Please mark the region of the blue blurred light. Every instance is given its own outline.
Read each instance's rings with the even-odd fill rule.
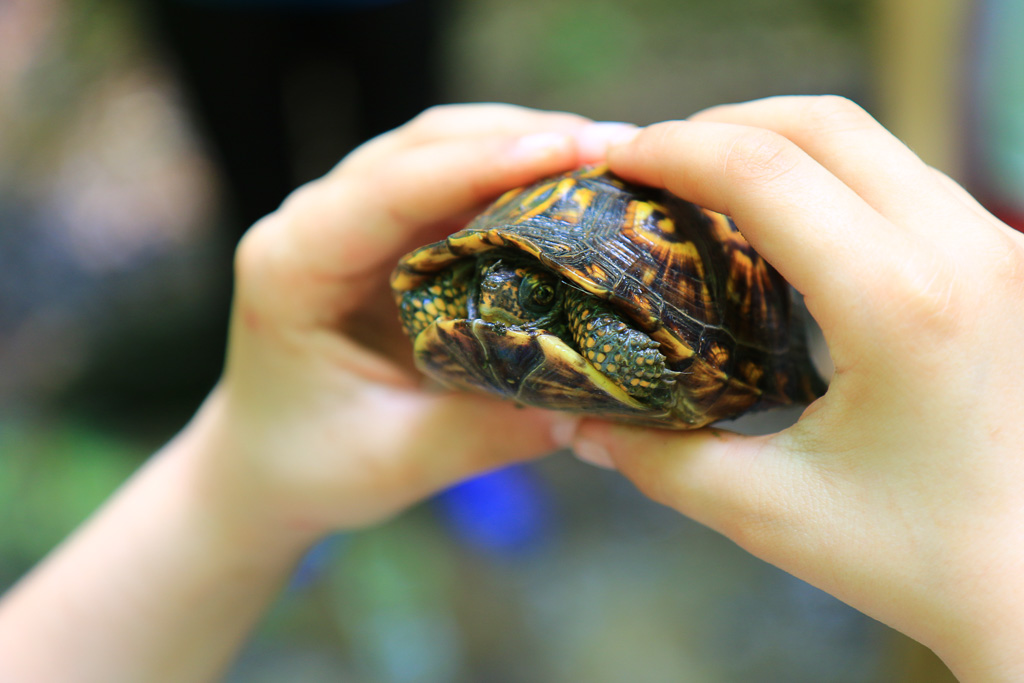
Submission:
[[[531,553],[543,547],[553,532],[553,501],[549,492],[534,469],[529,466],[517,465],[479,476],[457,485],[438,496],[437,503],[442,519],[455,538],[474,551],[493,556],[513,557]]]
[[[337,555],[347,538],[346,534],[335,534],[326,538],[315,545],[307,551],[293,572],[287,587],[287,591],[301,591],[316,581],[325,573],[333,558]]]

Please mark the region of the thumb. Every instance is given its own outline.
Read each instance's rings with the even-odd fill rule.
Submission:
[[[511,402],[473,394],[456,392],[428,397],[416,420],[407,425],[408,433],[404,435],[406,451],[403,456],[413,463],[418,463],[423,485],[432,491],[473,475],[513,463],[531,460],[568,446],[578,419],[560,413],[533,408],[524,408]]]
[[[616,469],[629,479],[646,495],[723,534],[755,554],[765,558],[784,539],[788,546],[799,529],[801,491],[813,490],[808,484],[809,474],[797,459],[782,457],[772,436],[744,436],[712,428],[683,432],[645,429],[587,420],[577,429],[572,448],[577,457],[592,464]]]

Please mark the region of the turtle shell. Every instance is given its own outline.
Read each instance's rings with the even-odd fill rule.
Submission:
[[[407,292],[426,287],[438,295],[414,329],[406,328],[413,340],[418,368],[449,386],[495,393],[528,405],[567,410],[655,426],[693,428],[736,416],[752,408],[812,401],[825,389],[808,358],[803,322],[794,310],[790,288],[780,275],[752,249],[729,217],[697,207],[661,190],[628,183],[610,174],[604,166],[589,166],[505,193],[466,227],[445,240],[419,248],[400,259],[390,282],[400,306]],[[452,303],[460,294],[430,283],[440,275],[498,249],[528,257],[573,287],[603,301],[658,343],[668,368],[678,373],[670,383],[671,400],[652,407],[611,382],[569,340],[544,331],[467,318],[465,308]]]

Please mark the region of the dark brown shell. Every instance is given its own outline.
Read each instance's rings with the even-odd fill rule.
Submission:
[[[531,256],[578,287],[605,300],[659,342],[671,368],[682,373],[677,382],[677,403],[668,414],[651,415],[644,421],[689,428],[741,413],[754,406],[810,401],[823,392],[823,385],[808,361],[802,324],[793,313],[790,289],[781,276],[752,249],[728,217],[698,207],[659,190],[626,183],[599,167],[586,167],[503,195],[465,228],[443,241],[417,250],[402,258],[391,279],[396,295],[417,286],[450,263],[496,248],[514,249]],[[574,389],[570,382],[564,389],[570,396]]]

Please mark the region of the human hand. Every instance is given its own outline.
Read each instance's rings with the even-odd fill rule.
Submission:
[[[442,487],[480,471],[549,452],[567,441],[572,428],[559,416],[484,397],[424,390],[388,288],[388,275],[399,256],[414,247],[444,237],[502,191],[592,160],[604,153],[604,140],[623,125],[595,124],[575,115],[538,112],[500,104],[437,108],[357,149],[327,176],[296,191],[279,210],[256,225],[243,239],[236,258],[237,282],[225,374],[193,427],[218,444],[216,457],[205,457],[201,475],[210,494],[239,515],[272,522],[306,542],[333,529],[358,527],[387,517]]]
[[[611,170],[629,179],[666,188],[688,200],[732,216],[748,240],[804,295],[807,307],[822,328],[836,370],[827,394],[809,407],[794,426],[769,436],[746,437],[712,429],[686,433],[651,431],[590,421],[583,423],[574,446],[582,458],[615,466],[646,494],[723,533],[744,548],[931,647],[959,676],[989,679],[1024,679],[1024,547],[1019,537],[1024,524],[1021,484],[1024,480],[1024,354],[1024,237],[990,215],[953,181],[929,167],[859,108],[839,98],[778,98],[707,110],[686,121],[653,125],[608,153]]]
[[[622,133],[624,124],[593,124],[580,117],[494,105],[437,108],[356,150],[326,177],[300,189],[246,235],[236,255],[236,287],[225,375],[191,423],[144,466],[81,527],[0,601],[0,676],[3,680],[184,681],[217,679],[309,545],[328,532],[378,521],[437,489],[480,470],[539,455],[568,440],[572,427],[541,411],[519,410],[496,399],[422,391],[390,292],[388,276],[399,254],[449,233],[465,215],[507,189],[603,156],[608,139]]]

